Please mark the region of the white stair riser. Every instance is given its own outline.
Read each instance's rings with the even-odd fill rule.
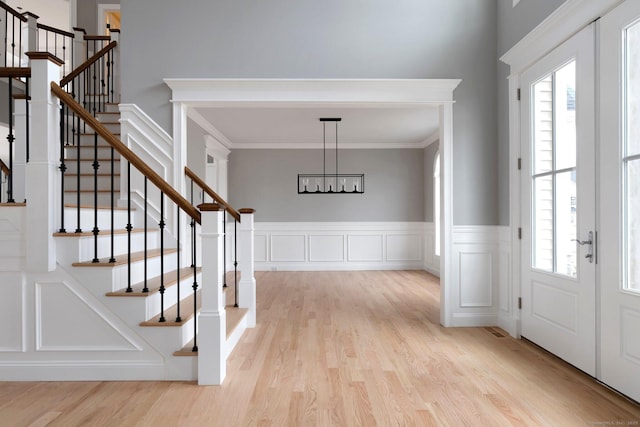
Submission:
[[[184,322],[181,326],[169,327],[152,327],[150,326],[140,327],[141,332],[149,341],[154,347],[164,354],[171,354],[186,345],[194,336],[194,325],[195,318],[193,317],[186,322]]]
[[[80,146],[83,147],[88,146],[93,147],[95,144],[95,133],[83,133],[80,137]],[[104,140],[101,136],[98,135],[98,147],[110,147],[111,145]],[[120,138],[120,131],[116,132],[112,132],[116,137]],[[76,145],[77,143],[76,141],[71,145]]]
[[[80,206],[94,206],[95,202],[94,195],[95,197],[93,190],[88,192],[80,192]],[[111,207],[111,192],[97,192],[97,206],[102,207]],[[65,204],[77,204],[77,191],[65,191],[65,195],[64,198]],[[114,192],[114,206],[118,208],[119,191]]]
[[[118,313],[120,317],[134,324],[150,319],[160,314],[161,298],[159,292],[155,292],[145,297],[119,296],[111,296],[107,297],[107,302],[110,308]],[[180,286],[181,312],[184,313],[187,308],[186,298],[192,295],[193,291],[192,287],[193,277],[191,276],[183,279]],[[177,286],[174,284],[166,288],[164,295],[164,304],[165,310],[177,303]],[[174,316],[166,316],[167,321],[175,321]],[[197,274],[198,283],[200,286],[200,273]]]
[[[85,174],[94,174],[93,164],[92,166],[93,160],[80,160],[80,173]],[[66,170],[65,172],[65,176],[68,174],[76,174],[78,170],[77,160],[73,159],[74,160],[66,160],[65,163]],[[98,170],[99,173],[111,173],[111,167],[110,160],[106,158],[100,158],[99,161],[100,166]],[[117,173],[120,171],[120,162],[117,157],[114,163],[114,169]],[[65,182],[68,180],[65,178]]]
[[[128,275],[128,267],[126,263],[118,266],[99,266],[73,267],[74,273],[80,281],[95,287],[104,295],[105,293],[118,291],[127,287]],[[134,285],[144,280],[144,261],[132,262],[131,269],[131,283]],[[147,271],[148,278],[154,277],[160,274],[160,257],[148,258]],[[176,269],[176,252],[164,254],[164,271],[168,272]]]
[[[160,293],[158,292],[146,298],[144,311],[146,320],[152,318],[160,313],[161,303]],[[180,286],[181,312],[184,313],[184,311],[187,307],[184,301],[186,297],[193,295],[193,277],[192,275],[185,278],[180,282]],[[165,310],[178,302],[177,286],[173,285],[166,289],[164,296],[164,304]],[[196,276],[198,287],[199,290],[201,286],[201,275],[199,272]],[[176,319],[171,319],[167,318],[167,320],[174,320]]]
[[[93,161],[95,154],[95,148],[93,144],[80,145],[80,158]],[[105,145],[98,145],[97,148],[98,159],[111,159],[111,146]],[[65,163],[69,162],[77,158],[78,148],[75,146],[65,147]],[[118,152],[114,150],[114,159],[118,159],[120,156]],[[101,169],[105,168],[109,170],[109,165],[105,166],[102,165],[101,161]]]
[[[93,176],[81,175],[80,178],[80,190],[93,190],[95,185]],[[99,190],[111,190],[111,175],[101,175],[97,177],[97,185]],[[73,191],[77,189],[78,184],[77,179],[77,175],[73,175],[65,174],[64,186],[66,190]],[[114,191],[119,191],[120,187],[120,175],[113,175],[113,185]],[[119,173],[118,169],[115,173]]]
[[[90,261],[94,258],[94,237],[90,236],[78,237],[80,238],[68,237],[57,237],[57,244],[64,248],[63,255],[67,263]],[[111,235],[98,235],[98,258],[110,257],[111,253]],[[117,256],[127,253],[128,245],[128,236],[125,232],[121,234],[114,234],[114,255]],[[132,252],[143,251],[145,238],[144,233],[135,232],[131,234],[131,242]],[[158,247],[159,243],[159,233],[158,230],[147,232],[147,246],[148,250]],[[63,262],[63,259],[58,260]]]
[[[82,231],[92,231],[94,226],[94,210],[90,209],[80,208],[80,226]],[[65,215],[65,220],[64,224],[67,232],[75,232],[78,227],[77,222],[77,209],[72,207],[65,207],[64,211]],[[111,229],[111,211],[107,209],[98,209],[98,229]],[[128,223],[127,214],[127,210],[114,210],[114,229],[125,229]],[[132,212],[132,223],[134,216]],[[135,227],[135,223],[131,225]]]

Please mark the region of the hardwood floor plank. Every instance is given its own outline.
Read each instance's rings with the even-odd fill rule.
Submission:
[[[514,340],[498,328],[444,328],[439,325],[439,281],[428,273],[415,271],[349,272],[256,272],[258,303],[257,328],[247,330],[227,362],[227,379],[220,387],[198,387],[192,382],[90,382],[0,383],[0,425],[75,426],[298,426],[456,426],[463,425],[520,426],[630,425],[640,420],[640,407],[605,388],[586,375],[527,341]]]

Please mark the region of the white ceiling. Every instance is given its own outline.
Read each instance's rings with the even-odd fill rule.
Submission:
[[[437,139],[439,125],[438,110],[437,106],[426,105],[407,107],[322,107],[279,108],[275,107],[226,107],[222,108],[198,107],[191,111],[190,115],[203,128],[228,148],[321,148],[323,143],[323,124],[318,120],[322,117],[339,117],[343,119],[338,125],[338,140],[340,148],[422,148]],[[327,122],[327,147],[335,146],[335,124]]]

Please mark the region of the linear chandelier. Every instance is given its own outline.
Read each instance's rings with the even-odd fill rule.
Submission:
[[[338,174],[338,123],[343,119],[339,118],[322,118],[318,119],[323,123],[323,174],[298,174],[298,194],[364,194],[364,174]],[[331,122],[335,123],[335,173],[326,173],[326,157],[327,152],[326,141],[326,128],[327,122]]]

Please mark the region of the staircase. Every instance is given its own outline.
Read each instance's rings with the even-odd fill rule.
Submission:
[[[112,153],[111,146],[102,137],[84,131],[79,145],[65,145],[64,163],[66,167],[64,195],[64,221],[67,231],[54,233],[59,251],[58,262],[82,283],[90,283],[90,291],[163,355],[172,359],[170,363],[177,379],[195,379],[197,374],[197,333],[196,320],[201,304],[201,290],[193,294],[194,284],[202,283],[202,267],[180,267],[179,257],[184,255],[175,247],[160,247],[160,229],[132,224],[130,251],[127,228],[129,221],[127,207],[114,208],[113,225],[114,258],[110,256],[112,232],[111,204],[112,184],[115,204],[125,204],[126,196],[121,200],[120,183],[121,156],[116,152]],[[235,306],[235,286],[224,287],[227,341],[231,340],[234,334],[239,336],[246,327],[245,317],[249,310]],[[97,113],[96,117],[116,136],[120,135],[118,104],[107,104],[105,112]],[[96,239],[92,230],[96,216],[98,232],[96,261]],[[94,160],[97,152],[98,172],[94,177]],[[233,271],[225,282],[233,283]],[[129,253],[131,257],[131,268],[129,273]],[[147,223],[153,223],[153,218],[147,218]],[[114,169],[112,181],[111,163]],[[98,207],[94,210],[94,198]]]
[[[2,167],[2,178],[9,174],[27,203],[0,203],[0,248],[0,284],[4,293],[0,304],[4,318],[21,319],[0,334],[0,380],[198,380],[198,384],[221,384],[226,374],[226,360],[246,328],[255,326],[255,281],[253,271],[253,209],[236,211],[183,164],[169,167],[184,168],[191,185],[191,202],[154,170],[154,154],[139,142],[135,153],[122,142],[117,87],[117,42],[95,37],[103,47],[59,81],[63,64],[49,52],[28,53],[29,66],[17,69],[0,66],[0,76],[29,79],[30,95],[22,98],[23,114],[15,113],[16,129],[7,139],[15,144],[19,167]],[[233,242],[242,279],[234,283],[235,273],[225,281],[226,219],[227,213],[235,219],[239,239]],[[210,197],[211,201],[193,207],[193,186]],[[76,28],[76,35],[65,33],[74,46],[84,31]],[[0,3],[8,15],[18,13]],[[52,95],[60,101],[62,108],[52,101]],[[14,244],[16,254],[5,250]],[[11,95],[6,100],[13,106]]]

